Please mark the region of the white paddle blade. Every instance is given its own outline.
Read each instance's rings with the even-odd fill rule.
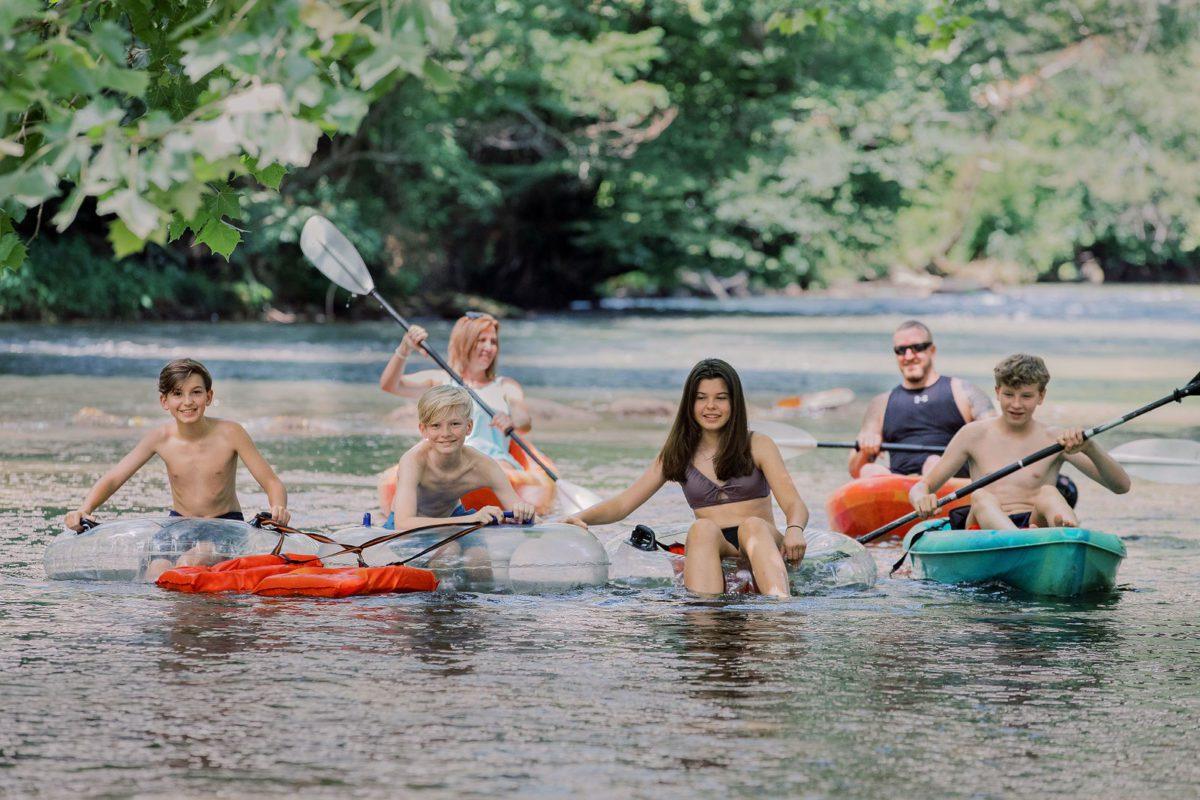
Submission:
[[[1182,485],[1200,484],[1200,442],[1181,439],[1142,439],[1123,444],[1113,449],[1110,454],[1133,476],[1160,483]]]
[[[367,295],[375,289],[371,276],[362,258],[355,247],[328,219],[320,215],[314,215],[307,220],[303,227],[300,242],[301,250],[313,265],[336,285],[356,295]]]
[[[817,441],[811,434],[804,430],[781,422],[764,420],[754,420],[749,422],[749,428],[753,431],[770,437],[779,448],[784,459],[788,460],[817,447]]]
[[[569,515],[573,515],[602,501],[601,497],[596,493],[586,488],[574,483],[560,478],[557,482],[558,493],[563,500],[563,505]]]

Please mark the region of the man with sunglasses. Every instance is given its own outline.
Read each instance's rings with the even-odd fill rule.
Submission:
[[[850,474],[855,478],[892,474],[924,474],[940,460],[936,454],[889,452],[889,467],[876,463],[882,442],[929,445],[943,448],[964,424],[996,414],[991,401],[979,388],[962,379],[940,375],[933,366],[936,350],[929,327],[914,319],[902,322],[893,335],[893,348],[902,380],[891,392],[878,395],[869,405],[857,438],[859,449],[851,454],[849,465]]]

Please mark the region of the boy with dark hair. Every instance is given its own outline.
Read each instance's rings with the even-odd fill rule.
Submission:
[[[1084,440],[1082,429],[1056,430],[1034,420],[1034,411],[1043,402],[1050,375],[1042,358],[1017,353],[1001,361],[994,369],[996,392],[1001,412],[999,417],[972,422],[962,427],[949,443],[940,462],[910,490],[909,498],[920,517],[929,517],[938,503],[934,492],[967,463],[973,481],[1056,442],[1065,447],[1057,456],[1034,463],[970,495],[971,507],[951,511],[951,526],[962,529],[975,524],[984,529],[1009,529],[1031,527],[1077,527],[1076,515],[1055,485],[1063,462],[1068,461],[1090,478],[1118,495],[1130,490],[1129,475],[1093,439]]]
[[[125,457],[94,484],[80,507],[65,516],[67,528],[81,531],[83,522],[155,454],[166,464],[172,497],[171,515],[243,520],[241,507],[236,494],[236,471],[239,457],[267,495],[272,517],[284,525],[290,521],[285,487],[255,446],[242,426],[230,421],[206,417],[206,412],[213,401],[212,379],[208,369],[193,359],[176,359],[162,368],[158,382],[161,406],[174,420],[150,431]]]

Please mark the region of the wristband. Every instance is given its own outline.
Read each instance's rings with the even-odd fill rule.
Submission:
[[[799,528],[802,533],[805,529],[805,526],[797,524],[792,524],[785,527],[785,531],[793,527]]]

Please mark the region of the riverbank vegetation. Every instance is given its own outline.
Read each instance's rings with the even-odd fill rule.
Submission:
[[[349,233],[392,297],[453,306],[465,292],[527,307],[554,307],[601,292],[783,290],[889,276],[918,282],[951,275],[973,285],[1034,280],[1200,280],[1200,144],[1191,121],[1200,113],[1200,4],[1135,0],[812,3],[799,7],[774,2],[465,3],[188,2],[165,12],[152,3],[98,3],[62,8],[12,0],[0,5],[0,318],[166,317],[333,311],[336,298],[297,252],[298,228],[316,210]]]

